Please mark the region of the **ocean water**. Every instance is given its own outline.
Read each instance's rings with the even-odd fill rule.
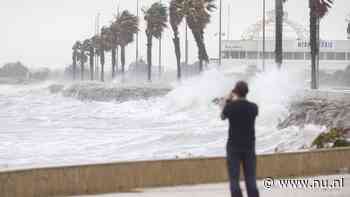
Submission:
[[[58,82],[50,81],[32,85],[0,85],[0,169],[26,168],[42,166],[54,166],[123,161],[164,159],[211,156],[224,156],[228,123],[219,119],[220,108],[211,101],[215,98],[222,96],[229,92],[238,78],[225,74],[224,70],[211,69],[198,76],[178,82],[171,83],[172,90],[165,96],[119,102],[115,101],[108,102],[84,101],[69,97],[65,97],[60,94],[51,94],[47,87]],[[278,121],[288,114],[288,103],[295,98],[295,93],[302,91],[305,86],[305,81],[300,71],[281,71],[273,70],[259,74],[249,80],[251,92],[248,99],[257,103],[261,109],[257,120],[256,137],[257,150],[258,154],[299,150],[301,147],[310,145],[311,141],[323,128],[311,125],[302,129],[293,127],[280,130],[276,129]],[[121,85],[116,82],[116,86]]]

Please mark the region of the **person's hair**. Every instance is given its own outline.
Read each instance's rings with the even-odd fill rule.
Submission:
[[[238,81],[235,86],[233,90],[231,91],[234,93],[239,97],[241,97],[245,98],[249,91],[248,84],[244,81]]]

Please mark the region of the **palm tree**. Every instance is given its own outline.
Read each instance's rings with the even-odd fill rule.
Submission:
[[[110,50],[109,46],[110,46],[108,39],[110,39],[110,29],[106,27],[102,27],[100,36],[97,36],[97,35],[92,38],[92,42],[95,49],[100,58],[101,71],[101,75],[100,77],[101,81],[104,81],[104,73],[105,55],[105,51],[106,51]]]
[[[327,13],[331,7],[334,1],[335,0],[309,0],[310,16],[310,37],[311,59],[311,88],[313,89],[317,89],[318,87],[318,75],[319,53],[319,39],[320,41],[319,34],[319,29],[320,19],[322,19]]]
[[[281,68],[282,63],[283,59],[283,48],[282,44],[283,40],[283,14],[284,16],[283,4],[288,0],[275,0],[275,8],[276,6],[275,15],[275,41],[276,39],[275,46],[275,61],[278,68]]]
[[[138,32],[138,17],[132,14],[127,10],[124,10],[121,14],[117,16],[116,20],[112,23],[111,28],[117,35],[117,42],[119,46],[120,44],[121,50],[121,55],[120,53],[121,59],[122,73],[124,76],[125,70],[125,47],[134,40],[134,34]]]
[[[86,51],[88,50],[87,45],[87,40],[85,40],[81,45],[80,43],[79,50],[78,59],[80,63],[81,71],[80,71],[81,76],[81,80],[84,80],[84,70],[85,70],[84,68],[85,64],[87,61]]]
[[[117,36],[116,35],[113,31],[111,25],[110,27],[106,27],[102,28],[102,33],[101,33],[103,40],[104,47],[105,51],[111,51],[111,55],[112,71],[112,78],[114,78],[115,72],[116,53],[116,49],[117,45],[118,45],[116,41]]]
[[[91,40],[91,44],[94,49],[94,54],[96,54],[97,58],[100,57],[100,62],[102,58],[101,55],[102,45],[101,40],[101,36],[97,35],[96,35],[92,37]],[[98,74],[97,72],[96,74]]]
[[[94,62],[95,50],[91,42],[93,41],[90,40],[89,50],[89,54],[90,70],[90,80],[94,80]]]
[[[90,80],[93,80],[94,76],[93,78],[94,72],[94,48],[92,43],[92,39],[86,39],[83,44],[83,47],[89,57],[90,71]]]
[[[203,70],[203,61],[204,61],[208,62],[209,60],[206,49],[204,41],[204,30],[206,26],[210,21],[210,16],[209,12],[212,12],[216,7],[214,3],[215,0],[184,0],[183,9],[187,24],[191,30],[198,48],[199,68],[200,72],[204,71]]]
[[[110,41],[112,42],[111,45],[111,53],[112,59],[111,57],[112,65],[112,78],[114,78],[117,71],[118,70],[117,65],[117,61],[116,57],[118,52],[118,48],[120,44],[119,38],[120,36],[120,30],[118,25],[112,25],[115,23],[119,16],[119,14],[118,14],[115,20],[110,27],[111,33]]]
[[[101,71],[101,81],[104,81],[104,73],[105,55],[105,51],[109,51],[112,50],[112,46],[114,42],[114,39],[112,31],[110,27],[102,27],[101,31],[100,44],[100,53]]]
[[[173,40],[176,58],[177,64],[177,78],[180,79],[181,79],[181,58],[180,43],[178,27],[179,25],[182,21],[184,17],[184,12],[181,11],[182,8],[183,10],[183,4],[184,0],[171,0],[169,8],[170,24],[172,28],[174,37]]]
[[[168,16],[167,9],[165,5],[159,2],[155,2],[148,10],[143,10],[144,14],[144,18],[147,23],[146,31],[147,41],[147,52],[148,74],[148,80],[151,81],[151,77],[152,57],[152,38],[155,37],[156,39],[160,39],[162,34],[162,33],[167,26],[167,22]]]
[[[80,41],[76,41],[72,48],[73,49],[72,58],[73,62],[72,67],[73,80],[77,79],[76,78],[76,69],[78,56],[78,52],[81,44]]]

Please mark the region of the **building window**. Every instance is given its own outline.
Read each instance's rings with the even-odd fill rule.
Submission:
[[[239,59],[239,52],[237,51],[231,51],[231,58],[235,59]]]
[[[246,57],[246,52],[244,51],[240,51],[239,54],[239,58],[241,59],[245,59]]]
[[[275,53],[273,52],[268,52],[269,56],[269,59],[275,59]]]
[[[251,51],[247,52],[247,58],[250,59],[257,59],[258,57],[258,52],[254,51]]]
[[[269,53],[267,52],[265,52],[265,59],[269,59]],[[263,53],[261,51],[260,57],[262,58],[263,57]]]
[[[311,53],[309,52],[305,52],[305,58],[306,60],[310,60],[311,58]]]
[[[222,51],[221,54],[223,59],[228,59],[229,57],[229,52],[227,51]]]
[[[295,52],[294,55],[295,59],[298,60],[304,60],[304,53],[302,52]]]
[[[329,60],[334,60],[335,58],[335,53],[333,52],[330,52],[326,53],[326,59]]]
[[[293,52],[284,52],[283,55],[283,59],[291,60],[295,58],[294,57]]]
[[[319,60],[325,60],[326,58],[326,53],[324,52],[320,52],[319,55]]]
[[[347,56],[347,60],[350,60],[350,53],[348,51]]]
[[[346,53],[344,52],[338,52],[336,53],[335,54],[335,59],[338,60],[346,60]]]
[[[263,59],[263,52],[259,52],[259,59]],[[265,59],[269,58],[268,57],[268,52],[265,52]]]

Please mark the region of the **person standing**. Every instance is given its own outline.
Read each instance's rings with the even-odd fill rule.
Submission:
[[[227,161],[230,184],[231,197],[242,197],[242,192],[239,184],[240,176],[240,163],[242,163],[248,197],[259,197],[259,193],[256,182],[256,162],[255,139],[255,121],[258,114],[258,106],[254,103],[247,100],[246,97],[249,91],[247,82],[241,81],[236,83],[234,88],[227,98],[225,98],[224,104],[221,116],[222,120],[229,119],[229,134],[226,148],[227,150]]]

